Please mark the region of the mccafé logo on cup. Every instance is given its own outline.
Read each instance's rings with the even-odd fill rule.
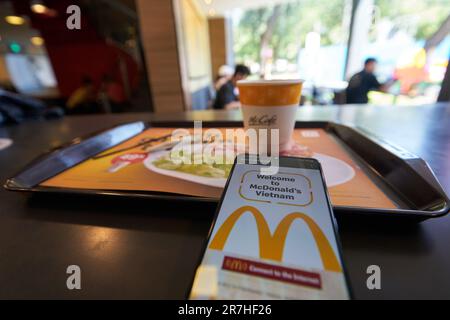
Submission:
[[[289,149],[292,135],[294,129],[296,118],[296,112],[300,102],[301,93],[303,84],[303,80],[246,80],[237,82],[242,109],[244,124],[245,129],[254,129],[258,131],[262,129],[267,129],[269,136],[272,130],[278,130],[279,137],[278,146],[280,151]],[[267,139],[267,148],[271,148],[271,138]]]
[[[276,124],[277,119],[278,118],[274,115],[270,117],[270,116],[266,114],[264,115],[259,117],[255,115],[256,116],[252,116],[249,120],[249,125],[254,126],[262,125],[263,126],[270,126]]]

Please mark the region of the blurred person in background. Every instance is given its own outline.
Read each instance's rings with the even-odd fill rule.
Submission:
[[[123,87],[121,84],[108,74],[103,76],[99,94],[99,99],[102,105],[104,112],[108,113],[111,112],[116,113],[125,111],[127,104],[127,98]]]
[[[374,58],[369,58],[365,60],[365,61],[363,70],[359,72],[352,76],[349,82],[348,86],[346,90],[346,100],[347,104],[368,104],[368,93],[374,90],[379,91],[386,92],[388,86],[379,82],[374,74],[376,69],[377,64],[377,60]]]
[[[245,80],[250,74],[250,70],[247,66],[240,64],[236,65],[234,73],[230,80],[223,84],[218,91],[213,107],[213,109],[234,109],[240,107],[239,96],[236,85],[239,80]]]
[[[96,102],[96,97],[95,90],[92,78],[89,76],[83,76],[80,87],[75,90],[70,96],[66,104],[67,108],[67,113],[70,114],[95,113],[99,111],[98,106]]]

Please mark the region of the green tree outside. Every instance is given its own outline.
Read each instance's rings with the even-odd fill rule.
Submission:
[[[348,40],[348,22],[352,0],[298,0],[279,4],[281,13],[277,17],[269,44],[273,51],[273,59],[287,59],[290,63],[295,63],[300,49],[304,46],[306,35],[312,31],[319,32],[321,36],[321,45],[326,46],[336,44],[345,44]],[[401,30],[405,31],[418,40],[426,40],[433,36],[450,14],[449,0],[375,0],[374,24],[372,34],[376,33],[376,23],[383,18],[393,22],[392,33]],[[237,61],[251,61],[261,63],[261,37],[266,32],[269,19],[274,11],[274,6],[245,11],[235,29],[235,37],[234,50]]]

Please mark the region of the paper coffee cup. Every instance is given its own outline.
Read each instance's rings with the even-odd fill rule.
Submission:
[[[279,135],[278,147],[280,151],[290,149],[292,136],[296,120],[296,112],[299,106],[303,82],[302,80],[246,80],[237,82],[242,110],[245,130],[254,129],[258,132],[258,137],[260,129],[266,129],[270,133],[272,129],[278,129]],[[267,140],[266,150],[260,150],[265,148],[260,144],[258,150],[261,152],[266,152],[271,150],[270,135]]]

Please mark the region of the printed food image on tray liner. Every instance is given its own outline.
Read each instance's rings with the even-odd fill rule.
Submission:
[[[192,165],[176,166],[168,160],[169,150],[147,151],[148,146],[142,146],[142,141],[162,137],[171,133],[175,129],[169,128],[151,128],[129,140],[105,152],[105,154],[124,149],[128,150],[101,157],[90,159],[44,182],[41,186],[81,189],[106,190],[127,190],[165,192],[184,195],[219,198],[225,184],[231,165]],[[312,157],[317,159],[321,162],[333,205],[346,206],[382,208],[395,208],[395,206],[383,192],[378,188],[354,162],[346,152],[322,129],[296,129],[293,138],[295,143],[290,151],[284,154],[294,156]],[[222,144],[215,146],[217,152],[222,152],[221,148],[228,148]],[[219,129],[225,134],[226,129]],[[135,148],[127,149],[138,144]]]

